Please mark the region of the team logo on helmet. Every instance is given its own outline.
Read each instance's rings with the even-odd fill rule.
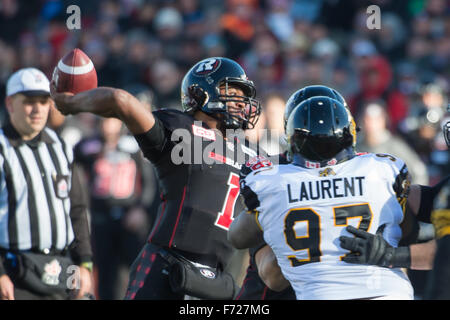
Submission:
[[[219,68],[221,64],[221,60],[213,58],[209,59],[206,59],[199,62],[194,68],[194,74],[200,76],[206,76],[213,73],[214,72]]]

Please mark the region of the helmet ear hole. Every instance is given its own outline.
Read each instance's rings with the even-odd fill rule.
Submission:
[[[187,102],[190,107],[194,109],[199,108],[200,108],[207,103],[208,94],[201,88],[197,85],[192,85],[188,87],[188,91],[189,101]]]

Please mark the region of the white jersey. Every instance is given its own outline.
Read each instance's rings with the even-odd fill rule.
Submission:
[[[385,296],[394,296],[398,299],[413,299],[413,290],[409,280],[400,268],[388,268],[351,264],[342,261],[341,257],[350,252],[340,247],[339,236],[353,236],[344,229],[348,224],[374,234],[380,226],[385,225],[382,235],[390,245],[397,247],[402,234],[400,224],[403,218],[403,210],[397,198],[399,191],[394,189],[406,187],[397,185],[405,180],[398,179],[408,174],[403,161],[387,155],[366,154],[330,167],[309,169],[290,164],[264,167],[249,174],[240,184],[247,203],[254,203],[254,207],[249,209],[258,211],[257,220],[263,230],[266,243],[273,249],[284,276],[290,282],[296,293],[297,299],[352,299]]]

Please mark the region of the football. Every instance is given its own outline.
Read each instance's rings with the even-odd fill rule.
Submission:
[[[97,74],[92,61],[82,50],[75,48],[75,49],[66,54],[58,63],[54,70],[52,78],[55,84],[57,92],[70,92],[75,94],[92,89],[97,87]]]

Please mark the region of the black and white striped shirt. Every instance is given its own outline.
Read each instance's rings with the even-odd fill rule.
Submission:
[[[12,125],[8,124],[0,130],[0,249],[14,251],[31,250],[46,253],[50,251],[61,251],[67,248],[74,240],[77,232],[74,227],[83,228],[87,227],[87,223],[74,222],[71,211],[73,206],[69,192],[73,186],[72,171],[73,154],[71,148],[67,147],[64,142],[53,130],[46,128],[36,137],[30,141],[23,141]],[[81,230],[80,234],[86,239],[87,230]],[[85,211],[81,214],[85,214],[86,208],[80,208]]]

